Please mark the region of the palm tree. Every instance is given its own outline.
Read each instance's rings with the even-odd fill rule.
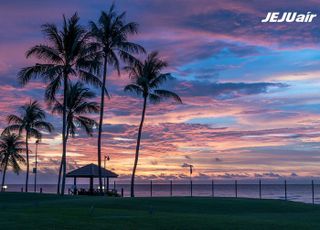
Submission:
[[[94,127],[98,124],[92,119],[84,115],[92,113],[98,113],[100,108],[97,102],[89,101],[88,100],[95,98],[95,94],[88,89],[84,87],[82,83],[78,82],[74,84],[70,82],[67,89],[66,93],[67,97],[66,108],[67,119],[66,142],[67,142],[69,136],[75,137],[76,133],[78,129],[84,129],[86,133],[90,136],[92,136]],[[63,102],[56,100],[54,105],[52,109],[53,113],[62,114],[64,109]]]
[[[10,133],[3,133],[0,138],[0,167],[3,173],[2,178],[1,191],[4,191],[5,178],[8,167],[12,167],[14,171],[14,172],[18,174],[20,170],[20,165],[21,163],[25,164],[25,160],[21,154],[25,152],[25,150],[22,146],[24,145],[24,143],[18,135]]]
[[[126,23],[125,20],[126,11],[118,15],[115,11],[115,7],[113,3],[108,12],[102,11],[99,19],[97,23],[91,21],[90,24],[92,34],[95,38],[100,48],[99,51],[99,56],[103,57],[104,61],[103,68],[103,80],[102,85],[106,88],[106,81],[107,69],[108,65],[111,66],[117,70],[118,74],[120,74],[120,69],[119,64],[121,60],[131,64],[137,60],[131,55],[135,53],[145,52],[144,48],[134,43],[128,41],[128,35],[135,34],[137,33],[138,24],[133,22]],[[98,151],[99,181],[100,191],[102,194],[101,160],[101,141],[103,121],[104,111],[105,90],[101,90],[100,107],[100,112],[98,132]]]
[[[129,73],[130,78],[134,81],[123,89],[126,91],[132,92],[143,98],[143,106],[141,120],[138,131],[135,158],[133,170],[131,180],[131,197],[134,197],[134,186],[135,174],[138,162],[140,145],[142,129],[145,117],[148,99],[152,103],[159,103],[164,99],[173,98],[177,103],[182,103],[181,99],[178,95],[173,92],[159,88],[161,85],[172,77],[170,73],[161,73],[162,69],[166,67],[167,63],[159,58],[157,52],[151,52],[148,56],[144,62],[137,62],[135,65],[126,67],[126,69]]]
[[[46,117],[45,111],[42,109],[37,101],[30,101],[30,102],[20,107],[21,112],[20,116],[12,114],[7,117],[7,119],[9,126],[4,129],[4,133],[8,132],[18,131],[20,136],[25,131],[26,163],[27,168],[26,172],[25,191],[28,192],[29,168],[29,145],[28,140],[33,137],[41,141],[42,135],[41,131],[52,132],[54,126],[50,123],[45,121]]]
[[[65,159],[66,157],[66,124],[67,120],[66,111],[66,104],[67,100],[66,93],[68,86],[69,78],[76,77],[85,82],[101,87],[101,81],[94,75],[99,71],[100,63],[99,58],[96,54],[96,45],[92,43],[90,35],[79,23],[79,18],[76,12],[70,19],[66,19],[63,15],[63,26],[59,30],[55,24],[43,24],[42,31],[47,40],[46,44],[40,44],[35,46],[28,50],[26,54],[27,58],[35,57],[43,62],[24,68],[18,74],[19,81],[23,85],[27,84],[30,80],[39,78],[48,83],[45,94],[45,99],[51,104],[62,86],[63,86],[62,95],[63,99],[62,140],[63,146],[61,162],[59,172],[59,176],[57,189],[57,193],[60,194],[60,182],[61,184],[61,194],[64,194],[66,167]],[[63,172],[62,183],[61,180],[61,175]]]

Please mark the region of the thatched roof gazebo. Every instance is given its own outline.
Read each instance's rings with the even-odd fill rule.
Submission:
[[[89,178],[90,180],[90,188],[89,190],[92,194],[94,190],[93,187],[93,179],[99,177],[99,168],[97,165],[93,164],[89,164],[84,166],[67,173],[65,177],[74,178],[74,183],[75,187],[77,183],[76,180],[78,178]],[[118,176],[117,174],[109,170],[107,170],[101,167],[101,170],[102,178],[107,178],[107,192],[109,189],[109,178],[117,178]]]

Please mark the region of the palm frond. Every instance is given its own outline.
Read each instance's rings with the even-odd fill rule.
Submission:
[[[39,140],[40,140],[42,139],[42,135],[40,131],[34,128],[30,128],[28,131],[28,133],[29,137],[33,137]]]
[[[165,99],[170,98],[171,98],[177,102],[181,104],[182,102],[181,98],[175,93],[167,90],[157,89],[159,90],[154,90],[154,93],[160,97]]]
[[[9,124],[20,124],[20,126],[23,122],[23,118],[20,117],[16,115],[12,114],[7,116],[7,120]]]
[[[51,133],[54,129],[54,127],[51,123],[43,121],[36,121],[33,126],[37,129],[42,130],[44,130]]]
[[[3,131],[2,134],[6,134],[14,132],[20,132],[21,128],[21,125],[11,125],[7,126]]]
[[[170,73],[166,73],[164,74],[160,74],[151,80],[149,84],[151,88],[157,88],[162,84],[169,80],[172,80],[173,78]]]
[[[100,109],[100,107],[98,103],[94,102],[83,102],[74,109],[74,112],[77,114],[94,113],[98,113]]]
[[[57,25],[47,23],[41,26],[42,27],[42,31],[46,38],[48,38],[49,42],[50,40],[51,42],[58,51],[63,52],[64,47],[63,40],[60,35],[57,27],[55,26]]]
[[[142,88],[140,88],[142,87],[136,84],[128,84],[130,85],[125,86],[124,91],[127,92],[131,92],[137,94],[139,96],[143,95],[144,92]]]
[[[47,81],[52,79],[57,76],[61,75],[62,71],[62,66],[56,66],[53,64],[36,64],[36,65],[28,67],[23,68],[19,71],[18,76],[18,80],[21,85],[25,85],[32,79],[37,79],[41,78],[43,81]]]
[[[60,77],[57,77],[47,85],[45,92],[45,100],[50,103],[53,102],[61,86],[61,84],[62,76],[58,76]]]
[[[162,98],[158,95],[157,94],[149,93],[148,98],[151,103],[155,104],[160,103]]]
[[[78,116],[77,118],[76,116],[76,121],[79,123],[80,127],[84,129],[87,134],[87,135],[92,136],[93,132],[93,127],[97,125],[97,124],[94,120],[87,117],[82,116]]]
[[[101,81],[98,77],[91,73],[86,71],[80,70],[79,73],[79,77],[82,81],[90,84],[96,87],[101,88],[103,87],[103,85]],[[104,86],[105,94],[106,94],[109,99],[110,97],[110,96],[107,89]]]
[[[120,49],[127,52],[131,53],[135,53],[137,54],[142,53],[146,53],[146,51],[143,46],[142,46],[138,44],[126,41],[124,42],[122,42],[118,45],[119,49]]]
[[[63,62],[63,59],[60,57],[58,52],[54,48],[47,45],[41,44],[39,45],[37,45],[28,50],[26,54],[27,58],[34,56],[39,59],[41,59],[55,63],[60,64],[64,63]]]

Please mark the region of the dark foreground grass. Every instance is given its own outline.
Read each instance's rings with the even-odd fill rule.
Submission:
[[[69,196],[61,197],[55,195],[12,193],[1,193],[0,198],[0,229],[140,229],[247,229],[316,229],[320,229],[320,206],[315,206],[299,203],[271,200],[237,199],[219,198],[130,198],[87,197],[83,196],[73,197]]]

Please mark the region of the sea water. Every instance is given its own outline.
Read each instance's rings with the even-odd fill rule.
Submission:
[[[260,198],[259,183],[250,183],[252,184],[238,182],[236,187],[235,183],[223,183],[215,182],[213,188],[210,180],[207,182],[192,182],[192,196],[207,197],[227,197],[250,198]],[[285,194],[285,187],[284,183],[278,183],[274,184],[270,183],[261,185],[261,199],[285,199],[287,196],[287,200],[309,203],[312,203],[312,188],[311,184],[303,184],[287,183],[286,188],[287,192]],[[170,182],[152,183],[147,182],[143,183],[137,183],[135,186],[135,197],[166,197],[171,196],[171,187]],[[191,186],[190,182],[173,182],[172,187],[172,196],[191,196]],[[108,189],[116,189],[119,195],[123,189],[124,196],[130,196],[130,184],[118,182],[115,183],[111,182]],[[37,192],[39,192],[41,187],[43,193],[56,193],[57,188],[55,184],[38,184],[37,188]],[[314,184],[314,203],[320,204],[320,184]],[[7,190],[10,191],[20,192],[25,187],[21,184],[9,184]],[[76,188],[80,189],[81,188],[88,189],[88,184],[78,184]],[[72,188],[72,184],[66,184],[66,194]],[[29,192],[33,192],[34,188],[31,183],[29,186]],[[99,188],[95,183],[95,189]]]

